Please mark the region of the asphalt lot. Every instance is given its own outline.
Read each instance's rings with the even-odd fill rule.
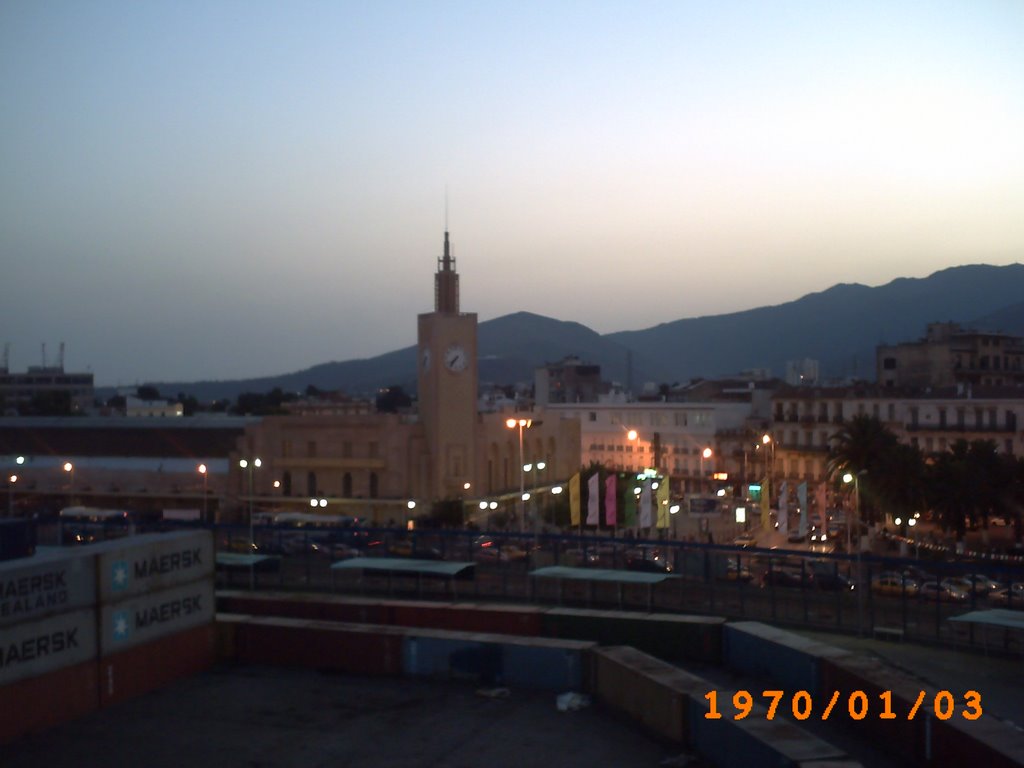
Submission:
[[[484,698],[471,685],[403,679],[355,678],[303,670],[252,667],[223,667],[0,748],[3,768],[86,768],[95,767],[196,768],[346,767],[401,768],[513,768],[541,764],[562,768],[605,766],[655,766],[680,750],[648,738],[631,724],[593,706],[575,711],[558,712],[555,693],[515,690],[506,698]]]

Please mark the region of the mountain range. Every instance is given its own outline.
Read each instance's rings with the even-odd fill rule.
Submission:
[[[972,265],[949,268],[923,278],[900,278],[879,287],[843,283],[786,303],[726,314],[683,319],[636,331],[625,331],[601,335],[580,324],[520,311],[478,324],[479,376],[481,383],[507,384],[532,381],[534,368],[572,355],[602,368],[602,378],[619,382],[635,390],[647,382],[670,383],[731,375],[747,369],[770,369],[774,375],[783,377],[787,360],[817,359],[822,377],[875,378],[875,346],[921,339],[929,322],[957,322],[966,327],[1024,336],[1024,264],[1004,266]],[[285,391],[304,391],[310,384],[322,390],[340,390],[353,395],[372,393],[384,386],[400,385],[412,393],[416,387],[416,348],[411,346],[371,358],[321,364],[298,372],[246,380],[152,383],[163,395],[190,394],[203,401],[235,397],[242,392],[266,392],[278,387]]]

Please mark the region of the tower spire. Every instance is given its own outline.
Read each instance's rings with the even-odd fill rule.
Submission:
[[[455,260],[451,253],[449,234],[446,227],[444,235],[443,257],[438,260],[438,270],[435,276],[435,311],[448,314],[459,314],[459,306],[458,276],[455,265]]]

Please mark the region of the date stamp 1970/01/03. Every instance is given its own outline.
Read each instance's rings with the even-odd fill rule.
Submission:
[[[982,716],[981,694],[973,690],[966,691],[959,702],[949,690],[940,690],[933,695],[921,690],[912,706],[903,713],[894,709],[892,690],[886,690],[872,698],[862,690],[855,690],[844,696],[836,689],[824,707],[816,710],[813,697],[808,691],[800,690],[789,696],[783,690],[763,690],[761,695],[767,704],[767,711],[754,711],[755,696],[746,690],[739,690],[731,696],[734,720],[742,720],[752,714],[756,717],[762,714],[766,720],[775,719],[781,704],[784,708],[788,702],[793,718],[803,721],[817,715],[823,722],[834,714],[840,717],[847,715],[855,721],[871,717],[886,720],[904,719],[913,720],[920,714],[924,716],[934,715],[938,720],[948,720],[958,714],[966,720],[976,720]],[[709,703],[709,711],[704,714],[705,719],[721,719],[724,715],[719,711],[718,690],[711,690],[703,696]]]

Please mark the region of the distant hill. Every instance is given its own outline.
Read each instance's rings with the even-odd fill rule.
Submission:
[[[683,381],[695,377],[716,377],[748,368],[769,368],[777,375],[783,375],[786,361],[809,357],[820,362],[823,375],[874,378],[875,347],[881,343],[898,343],[922,338],[929,321],[954,321],[969,325],[977,318],[998,318],[1005,307],[1008,323],[1012,314],[1008,307],[1019,305],[1024,291],[1024,265],[1017,264],[1004,267],[977,265],[950,268],[921,279],[900,278],[877,288],[844,283],[788,303],[730,314],[676,321],[640,331],[612,333],[607,336],[647,359],[656,359],[662,362],[648,377],[658,381]]]
[[[582,325],[520,311],[479,324],[479,369],[481,382],[506,383],[532,381],[534,367],[572,355],[601,366],[604,378],[638,386],[648,381],[672,383],[731,374],[750,368],[768,368],[781,377],[787,360],[810,358],[820,361],[823,375],[874,378],[875,347],[880,343],[897,343],[921,338],[929,321],[954,321],[972,327],[1024,336],[1024,264],[1001,267],[974,265],[947,269],[923,278],[900,278],[877,288],[843,283],[784,304],[721,315],[679,320],[642,330],[601,335]],[[416,388],[416,348],[412,346],[371,358],[321,364],[299,372],[247,380],[153,383],[163,395],[191,394],[202,400],[236,397],[241,392],[265,392],[277,387],[287,391],[304,391],[309,384],[324,390],[340,390],[353,394],[368,394],[383,386],[399,384],[411,392]]]

